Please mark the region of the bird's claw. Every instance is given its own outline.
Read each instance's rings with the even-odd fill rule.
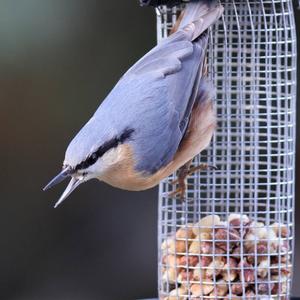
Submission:
[[[174,198],[178,198],[183,201],[185,200],[186,184],[186,177],[194,173],[199,170],[199,171],[212,170],[217,170],[219,169],[215,166],[206,164],[201,164],[197,166],[189,168],[189,166],[183,166],[179,171],[178,178],[170,182],[171,185],[178,185],[177,189],[176,190],[169,193],[168,196],[171,198],[176,197]]]
[[[178,187],[175,191],[169,193],[168,196],[169,198],[173,198],[180,199],[183,203],[185,200],[185,191],[186,189],[182,187]]]
[[[211,171],[219,170],[217,166],[205,164],[201,164],[199,165],[191,168],[186,172],[185,177],[189,176],[190,175],[199,170],[202,171],[213,170]],[[179,180],[178,178],[177,178],[169,183],[172,185],[178,184]]]

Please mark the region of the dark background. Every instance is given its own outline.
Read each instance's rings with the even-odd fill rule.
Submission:
[[[136,193],[117,190],[104,184],[93,181],[81,186],[58,210],[52,208],[64,188],[61,186],[44,194],[40,189],[60,169],[66,147],[73,136],[92,114],[123,73],[140,57],[156,43],[155,18],[153,9],[139,7],[137,1],[61,0],[1,0],[0,5],[0,90],[1,108],[0,112],[1,156],[1,206],[0,226],[1,230],[0,249],[0,299],[9,300],[129,300],[156,295],[157,189]],[[296,271],[300,266],[300,241],[296,251]],[[300,285],[294,284],[294,293],[300,296]],[[300,224],[300,206],[296,199],[298,220]],[[300,274],[295,271],[295,283],[299,282]],[[300,22],[300,12],[296,11],[296,15]]]

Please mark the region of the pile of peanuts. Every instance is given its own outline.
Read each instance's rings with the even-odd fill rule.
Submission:
[[[164,241],[161,246],[162,256],[162,281],[161,300],[214,299],[255,299],[258,294],[262,300],[262,295],[274,295],[273,299],[283,299],[277,295],[284,295],[288,293],[288,285],[291,274],[291,265],[289,251],[289,228],[283,224],[275,223],[268,226],[261,222],[255,222],[246,215],[230,214],[226,221],[222,221],[218,215],[208,215],[195,224],[188,224],[179,228],[175,234]]]

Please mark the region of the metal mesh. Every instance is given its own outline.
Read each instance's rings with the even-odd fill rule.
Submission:
[[[224,14],[217,24],[211,28],[208,55],[209,75],[216,88],[216,103],[218,126],[210,147],[194,159],[193,166],[205,163],[218,167],[216,171],[198,172],[188,177],[188,184],[185,203],[168,196],[176,188],[170,183],[176,178],[175,174],[166,179],[160,184],[159,199],[159,263],[158,267],[160,299],[168,300],[205,299],[287,299],[290,293],[292,276],[291,272],[294,231],[294,214],[295,113],[296,91],[296,37],[292,0],[264,0],[256,1],[221,1],[225,8]],[[170,9],[163,6],[157,9],[157,24],[158,40],[167,36],[181,9],[177,7]]]

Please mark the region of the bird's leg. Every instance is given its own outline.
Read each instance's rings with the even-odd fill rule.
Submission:
[[[210,165],[204,163],[202,164],[201,164],[197,166],[190,168],[188,172],[188,175],[190,175],[194,173],[199,170],[202,171],[213,170],[217,170],[218,168],[216,166]]]
[[[217,170],[216,166],[212,166],[207,164],[201,164],[197,166],[193,167],[190,167],[192,160],[190,160],[178,170],[178,174],[177,179],[171,182],[172,185],[178,185],[178,188],[174,191],[169,194],[169,197],[173,197],[179,195],[180,199],[184,200],[185,193],[186,189],[186,177],[194,173],[199,170],[201,171],[212,170]]]
[[[189,174],[190,168],[190,167],[192,160],[189,161],[181,167],[179,168],[178,172],[177,179],[171,182],[172,185],[178,185],[177,189],[169,194],[169,197],[174,197],[179,196],[182,201],[184,200],[185,193],[186,189],[186,179]]]

